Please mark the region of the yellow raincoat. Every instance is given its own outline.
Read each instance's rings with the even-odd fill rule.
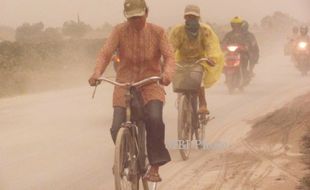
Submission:
[[[174,28],[170,33],[170,41],[175,49],[176,55],[176,61],[179,63],[185,62],[186,63],[190,62],[194,62],[202,58],[207,57],[215,62],[216,64],[213,68],[206,63],[203,64],[205,71],[203,82],[205,88],[209,88],[217,81],[218,81],[221,75],[224,64],[224,55],[221,49],[219,40],[217,36],[210,26],[206,24],[200,23],[200,30],[197,38],[193,40],[189,39],[189,38],[185,30],[185,25],[181,25]]]

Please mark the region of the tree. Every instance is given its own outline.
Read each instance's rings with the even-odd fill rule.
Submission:
[[[44,37],[45,41],[50,41],[48,42],[55,41],[53,42],[57,41],[61,41],[63,38],[63,37],[61,33],[57,28],[52,28],[50,27],[46,29],[44,33]]]
[[[32,24],[26,23],[16,29],[16,33],[15,35],[16,41],[24,43],[38,43],[56,41],[61,41],[62,39],[62,35],[57,28],[48,28],[44,30],[44,24],[41,22],[38,23]]]
[[[15,37],[16,41],[23,42],[31,43],[35,42],[39,42],[42,37],[43,30],[44,28],[44,24],[41,22],[33,24],[32,25],[28,23],[25,23],[21,26],[17,27]]]
[[[264,17],[261,21],[261,25],[263,28],[264,29],[268,31],[272,31],[281,33],[285,32],[298,22],[297,20],[293,18],[289,15],[279,11],[275,12],[274,11],[273,15]]]
[[[84,23],[80,21],[76,22],[71,20],[72,21],[66,21],[63,25],[62,32],[63,34],[72,38],[78,39],[83,37],[86,33],[92,30],[91,26]]]
[[[271,16],[267,16],[265,17],[261,20],[261,24],[262,28],[266,29],[267,30],[271,29],[272,27],[272,17]]]
[[[102,36],[106,36],[112,31],[113,27],[110,23],[106,22],[105,21],[104,25],[103,25],[96,30],[98,31],[103,34],[102,35]]]

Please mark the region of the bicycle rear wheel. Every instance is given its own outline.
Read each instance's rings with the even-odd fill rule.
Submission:
[[[130,132],[130,128],[125,128],[121,127],[119,131],[117,137],[117,139],[115,145],[115,154],[113,171],[114,175],[115,183],[115,189],[118,190],[138,190],[139,188],[139,179],[140,177],[137,166],[137,152],[135,144],[135,141]]]
[[[190,101],[186,95],[182,95],[179,100],[178,107],[178,145],[179,151],[183,160],[187,160],[189,158],[191,150],[191,143],[193,134],[192,125],[192,109]]]

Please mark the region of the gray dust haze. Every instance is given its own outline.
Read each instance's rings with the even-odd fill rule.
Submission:
[[[96,60],[96,56],[104,42],[104,38],[112,26],[108,24],[102,25],[107,22],[113,25],[124,20],[122,0],[0,0],[0,190],[112,190],[114,185],[112,172],[114,147],[110,134],[113,113],[112,106],[113,86],[103,83],[98,87],[95,100],[91,98],[93,88],[89,87],[87,81],[93,70]],[[287,40],[287,34],[296,23],[305,22],[310,23],[310,0],[147,0],[150,10],[150,21],[166,27],[183,22],[183,9],[188,4],[198,4],[201,8],[203,21],[214,23],[214,28],[221,38],[229,29],[230,18],[239,15],[250,21],[252,31],[257,38],[261,51],[261,58],[255,69],[255,77],[245,91],[229,95],[225,82],[224,76],[211,88],[206,90],[208,107],[215,119],[206,126],[205,139],[210,144],[223,143],[229,146],[229,154],[215,150],[193,150],[190,159],[184,163],[176,149],[169,149],[173,161],[160,169],[163,181],[158,188],[162,190],[224,189],[273,189],[292,190],[305,167],[296,173],[283,171],[291,162],[292,168],[299,168],[294,159],[302,160],[291,146],[266,146],[250,148],[245,139],[251,128],[250,122],[281,107],[293,98],[310,90],[309,77],[302,78],[289,57],[283,55],[283,47]],[[177,97],[170,86],[165,89],[167,93],[164,111],[164,121],[166,125],[165,138],[167,145],[177,142],[177,124],[178,120]],[[104,76],[115,75],[111,63]],[[285,125],[283,131],[296,132]],[[296,139],[288,135],[280,139]],[[271,15],[261,24],[261,18]],[[75,22],[78,14],[82,22]],[[79,25],[77,30],[66,30]],[[306,134],[299,128],[297,134]],[[281,157],[290,152],[290,158]],[[64,21],[75,20],[64,25]],[[279,137],[274,131],[268,131]],[[26,22],[31,24],[21,25]]]
[[[239,15],[252,22],[259,22],[261,18],[276,11],[281,11],[289,14],[299,20],[308,22],[310,19],[309,7],[310,9],[310,0],[274,0],[270,1],[254,0],[236,0],[232,1],[224,0],[168,0],[148,0],[148,4],[150,8],[150,20],[160,25],[167,26],[174,25],[178,22],[182,22],[182,13],[186,4],[196,4],[200,6],[202,10],[203,20],[210,22],[218,22],[222,24],[227,23],[232,16]],[[72,1],[54,0],[1,0],[0,13],[0,25],[17,26],[25,22],[37,22],[41,21],[50,26],[61,26],[65,20],[70,20],[75,19],[79,13],[82,20],[96,27],[101,25],[106,22],[114,24],[120,22],[124,19],[122,12],[123,0],[76,0]]]

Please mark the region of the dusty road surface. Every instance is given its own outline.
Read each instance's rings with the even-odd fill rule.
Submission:
[[[87,87],[86,82],[84,87],[69,90],[43,93],[0,100],[0,190],[113,190],[112,162],[113,158],[113,145],[109,133],[112,110],[111,105],[112,87],[107,84],[100,85],[95,100],[91,99],[92,88]],[[204,190],[235,190],[266,189],[269,183],[270,190],[279,187],[283,189],[291,189],[298,181],[300,174],[294,174],[281,165],[285,160],[274,160],[261,154],[257,154],[257,147],[253,147],[246,139],[254,119],[279,108],[293,98],[310,90],[310,77],[301,77],[289,60],[281,55],[281,50],[272,54],[265,54],[256,70],[256,77],[244,93],[229,95],[222,79],[215,87],[207,91],[209,107],[215,119],[208,126],[206,132],[207,141],[210,146],[205,150],[193,150],[190,160],[183,162],[177,150],[173,150],[173,144],[176,139],[176,126],[177,112],[175,106],[176,95],[172,93],[170,88],[167,89],[168,98],[165,107],[166,137],[167,145],[171,146],[170,150],[173,160],[160,170],[164,181],[159,186],[160,190],[179,190],[183,189]],[[298,157],[298,152],[289,151],[290,155]]]

